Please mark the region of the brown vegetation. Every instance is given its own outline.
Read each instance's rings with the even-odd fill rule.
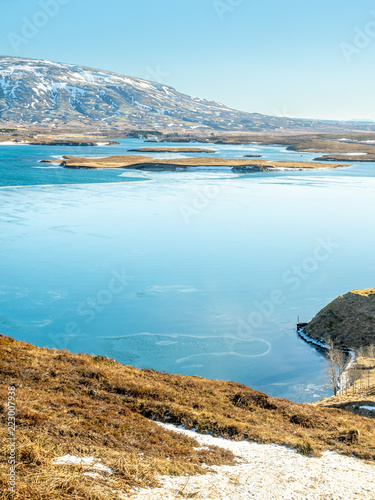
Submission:
[[[177,152],[184,153],[216,153],[216,151],[214,150],[200,148],[168,147],[144,147],[146,148],[142,148],[127,150],[130,152],[140,152],[167,153],[173,153]]]
[[[197,158],[182,158],[158,160],[153,158],[138,155],[121,155],[102,158],[84,158],[69,156],[64,156],[64,162],[61,164],[66,168],[127,168],[144,169],[158,167],[165,169],[173,169],[204,166],[219,167],[251,168],[265,171],[282,168],[295,169],[306,169],[335,168],[345,166],[340,164],[290,161],[277,161],[257,160],[231,159],[207,157]]]
[[[365,346],[371,345],[375,343],[375,289],[365,289],[361,290],[355,290],[339,297],[322,309],[306,327],[306,332],[311,338],[326,340],[330,337],[335,345],[339,347],[359,348]]]
[[[152,486],[157,484],[157,474],[192,474],[205,472],[201,465],[231,463],[233,455],[217,448],[197,449],[195,441],[162,429],[151,420],[175,423],[200,432],[230,438],[285,445],[308,455],[317,454],[328,449],[366,459],[375,460],[375,430],[371,420],[336,409],[318,408],[308,404],[303,405],[269,397],[238,383],[207,380],[197,377],[173,375],[121,365],[107,358],[38,348],[0,335],[0,371],[2,383],[0,387],[0,436],[2,447],[0,470],[0,499],[110,499],[120,498],[117,493],[138,486]],[[7,492],[7,475],[8,469],[6,447],[7,429],[6,408],[7,388],[13,384],[16,388],[17,428],[17,495],[10,497]],[[86,475],[87,471],[83,466],[53,465],[54,459],[67,454],[96,457],[113,470],[113,474],[101,473],[96,478]]]
[[[296,134],[292,135],[280,134],[275,135],[263,134],[239,134],[234,132],[233,134],[227,133],[212,137],[200,138],[201,142],[217,144],[248,144],[269,145],[281,145],[286,146],[288,150],[298,152],[325,153],[332,153],[329,156],[315,159],[318,161],[374,161],[375,149],[375,133],[371,132],[355,133],[321,134]],[[344,156],[349,153],[366,153],[358,156]],[[182,137],[169,140],[171,141],[184,142]]]
[[[109,140],[90,134],[88,138],[81,138],[88,133],[76,134],[68,133],[69,138],[61,138],[62,133],[40,133],[39,131],[32,132],[20,129],[16,129],[10,132],[0,132],[0,146],[2,142],[14,142],[14,144],[23,143],[40,146],[97,146],[102,144],[107,145],[115,145],[120,143],[117,141]]]
[[[323,155],[325,156],[315,158],[314,161],[336,161],[359,162],[375,162],[375,153],[363,153],[365,154],[354,155],[356,154],[344,155],[346,154],[339,155],[341,154],[333,155]]]
[[[370,162],[375,161],[375,132],[316,133],[293,134],[289,132],[270,134],[242,132],[225,132],[211,136],[208,132],[202,132],[198,135],[191,133],[171,133],[167,129],[157,132],[160,136],[159,141],[177,142],[188,143],[195,141],[210,144],[240,144],[281,145],[286,146],[289,150],[299,152],[330,153],[325,156],[316,159],[316,161],[331,161]],[[117,138],[127,137],[130,132],[114,128],[105,128],[99,132],[95,129],[88,127],[78,132],[73,128],[44,132],[42,126],[35,130],[31,127],[22,128],[17,125],[13,132],[3,133],[0,137],[0,142],[18,139],[33,142],[52,142],[60,139],[64,135],[71,140],[75,139],[80,143],[83,136],[88,136],[87,141],[93,141]],[[173,152],[177,151],[184,152],[185,148],[140,148],[139,152],[153,151],[162,152]],[[347,156],[348,153],[366,153],[356,156]],[[188,148],[192,153],[194,149],[200,148]],[[258,155],[250,155],[254,158]],[[38,137],[34,138],[37,133]]]

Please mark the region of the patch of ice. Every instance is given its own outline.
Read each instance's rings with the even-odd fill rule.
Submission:
[[[196,288],[188,286],[180,285],[169,285],[163,286],[155,285],[150,287],[143,292],[143,295],[153,294],[168,293],[183,293],[181,294],[195,293],[199,291]]]

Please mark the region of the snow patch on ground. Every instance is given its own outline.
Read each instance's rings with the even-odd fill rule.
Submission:
[[[60,465],[78,465],[91,468],[101,472],[113,473],[111,469],[103,464],[102,464],[101,460],[94,457],[79,457],[72,455],[64,455],[66,456],[56,458],[53,464]]]
[[[246,500],[250,499],[263,500],[295,500],[300,499],[309,500],[328,499],[332,500],[347,499],[374,499],[375,465],[363,462],[357,459],[339,455],[332,452],[326,452],[319,458],[307,458],[286,447],[274,445],[264,445],[243,441],[237,442],[200,434],[167,424],[159,424],[165,429],[189,436],[198,441],[201,447],[216,446],[232,451],[236,455],[237,466],[213,466],[208,474],[188,477],[177,477],[161,476],[162,488],[141,489],[129,498],[136,500],[168,500],[182,498],[181,490],[184,498],[230,500]]]

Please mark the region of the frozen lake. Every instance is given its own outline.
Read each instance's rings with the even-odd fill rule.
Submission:
[[[299,401],[313,401],[330,394],[324,383],[324,358],[319,352],[299,339],[295,332],[297,316],[307,322],[322,307],[339,295],[352,289],[374,287],[374,258],[375,236],[372,224],[375,188],[375,165],[371,163],[356,164],[345,169],[249,174],[237,174],[227,171],[152,172],[68,170],[37,162],[42,159],[69,154],[80,156],[99,156],[123,154],[130,148],[144,146],[140,140],[122,140],[119,146],[90,148],[19,146],[0,146],[0,333],[38,345],[104,355],[134,366],[241,382],[272,395]],[[310,160],[316,155],[287,152],[283,147],[235,146],[210,145],[217,156],[230,158],[259,153],[266,159]]]

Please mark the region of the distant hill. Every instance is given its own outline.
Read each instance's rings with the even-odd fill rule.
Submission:
[[[359,125],[330,122],[322,122],[275,117],[254,113],[247,113],[231,109],[222,104],[185,95],[166,85],[105,71],[75,65],[12,57],[0,57],[0,124],[4,126],[12,124],[23,125],[48,126],[52,128],[71,127],[121,128],[200,132],[214,130],[263,132],[293,130],[302,132],[317,131],[324,132],[354,130],[370,130],[375,129],[374,125],[363,124]]]
[[[329,338],[338,345],[354,348],[375,344],[375,289],[355,290],[339,297],[322,309],[308,325],[306,328],[306,332],[311,338],[327,340]]]

